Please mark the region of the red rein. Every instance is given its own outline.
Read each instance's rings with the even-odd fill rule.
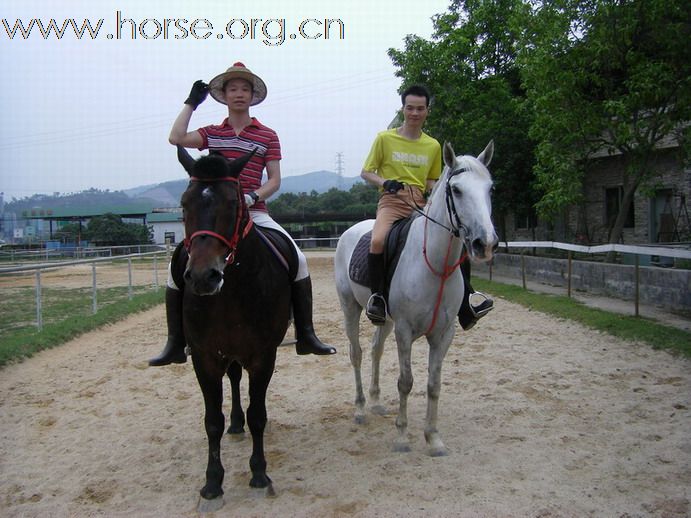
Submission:
[[[423,255],[426,263],[430,271],[441,279],[440,285],[434,308],[432,320],[425,334],[430,333],[436,323],[443,293],[446,281],[467,257],[467,252],[465,248],[458,261],[451,265],[448,265],[448,261],[451,250],[452,241],[454,236],[450,235],[444,263],[444,270],[440,272],[435,271],[427,256],[427,224],[428,220],[426,218],[425,223],[423,249]]]
[[[248,235],[253,223],[250,217],[241,232],[240,228],[242,216],[242,199],[243,195],[242,191],[238,187],[238,208],[236,218],[235,227],[233,233],[229,239],[220,234],[210,230],[198,230],[184,240],[184,245],[188,253],[193,239],[202,235],[208,235],[217,238],[228,247],[229,252],[225,260],[226,264],[233,262],[237,246],[240,240]],[[216,182],[227,181],[235,182],[239,184],[238,178],[232,177],[223,177],[215,179],[201,179],[197,177],[190,177],[190,181]]]

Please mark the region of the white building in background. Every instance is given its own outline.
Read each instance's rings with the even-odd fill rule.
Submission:
[[[182,211],[171,212],[156,212],[152,213],[147,216],[147,223],[153,230],[153,240],[155,244],[176,244],[180,242],[184,239],[184,226],[182,220]]]

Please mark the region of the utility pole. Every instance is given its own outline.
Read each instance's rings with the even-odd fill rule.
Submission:
[[[343,184],[343,175],[344,169],[343,156],[343,152],[336,152],[336,172],[338,176],[338,188],[342,190]]]

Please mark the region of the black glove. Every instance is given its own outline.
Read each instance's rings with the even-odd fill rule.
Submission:
[[[383,182],[383,186],[384,190],[390,193],[394,194],[405,187],[403,183],[396,180],[387,180]]]
[[[195,110],[205,99],[208,93],[208,85],[201,80],[197,80],[193,85],[189,95],[183,104],[188,104]]]

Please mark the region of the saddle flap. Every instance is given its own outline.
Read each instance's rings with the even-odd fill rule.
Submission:
[[[398,220],[393,224],[387,235],[384,252],[385,272],[385,297],[388,293],[388,290],[397,264],[406,241],[412,220],[418,215],[414,215],[410,217]],[[352,281],[363,286],[370,286],[370,279],[368,265],[368,260],[371,238],[371,230],[362,236],[356,246],[351,257],[349,265],[349,276]]]
[[[297,274],[298,266],[298,262],[297,253],[293,244],[290,238],[280,231],[255,225],[255,229],[257,230],[260,237],[275,256],[280,263],[285,267],[289,274],[289,279],[294,279]]]

